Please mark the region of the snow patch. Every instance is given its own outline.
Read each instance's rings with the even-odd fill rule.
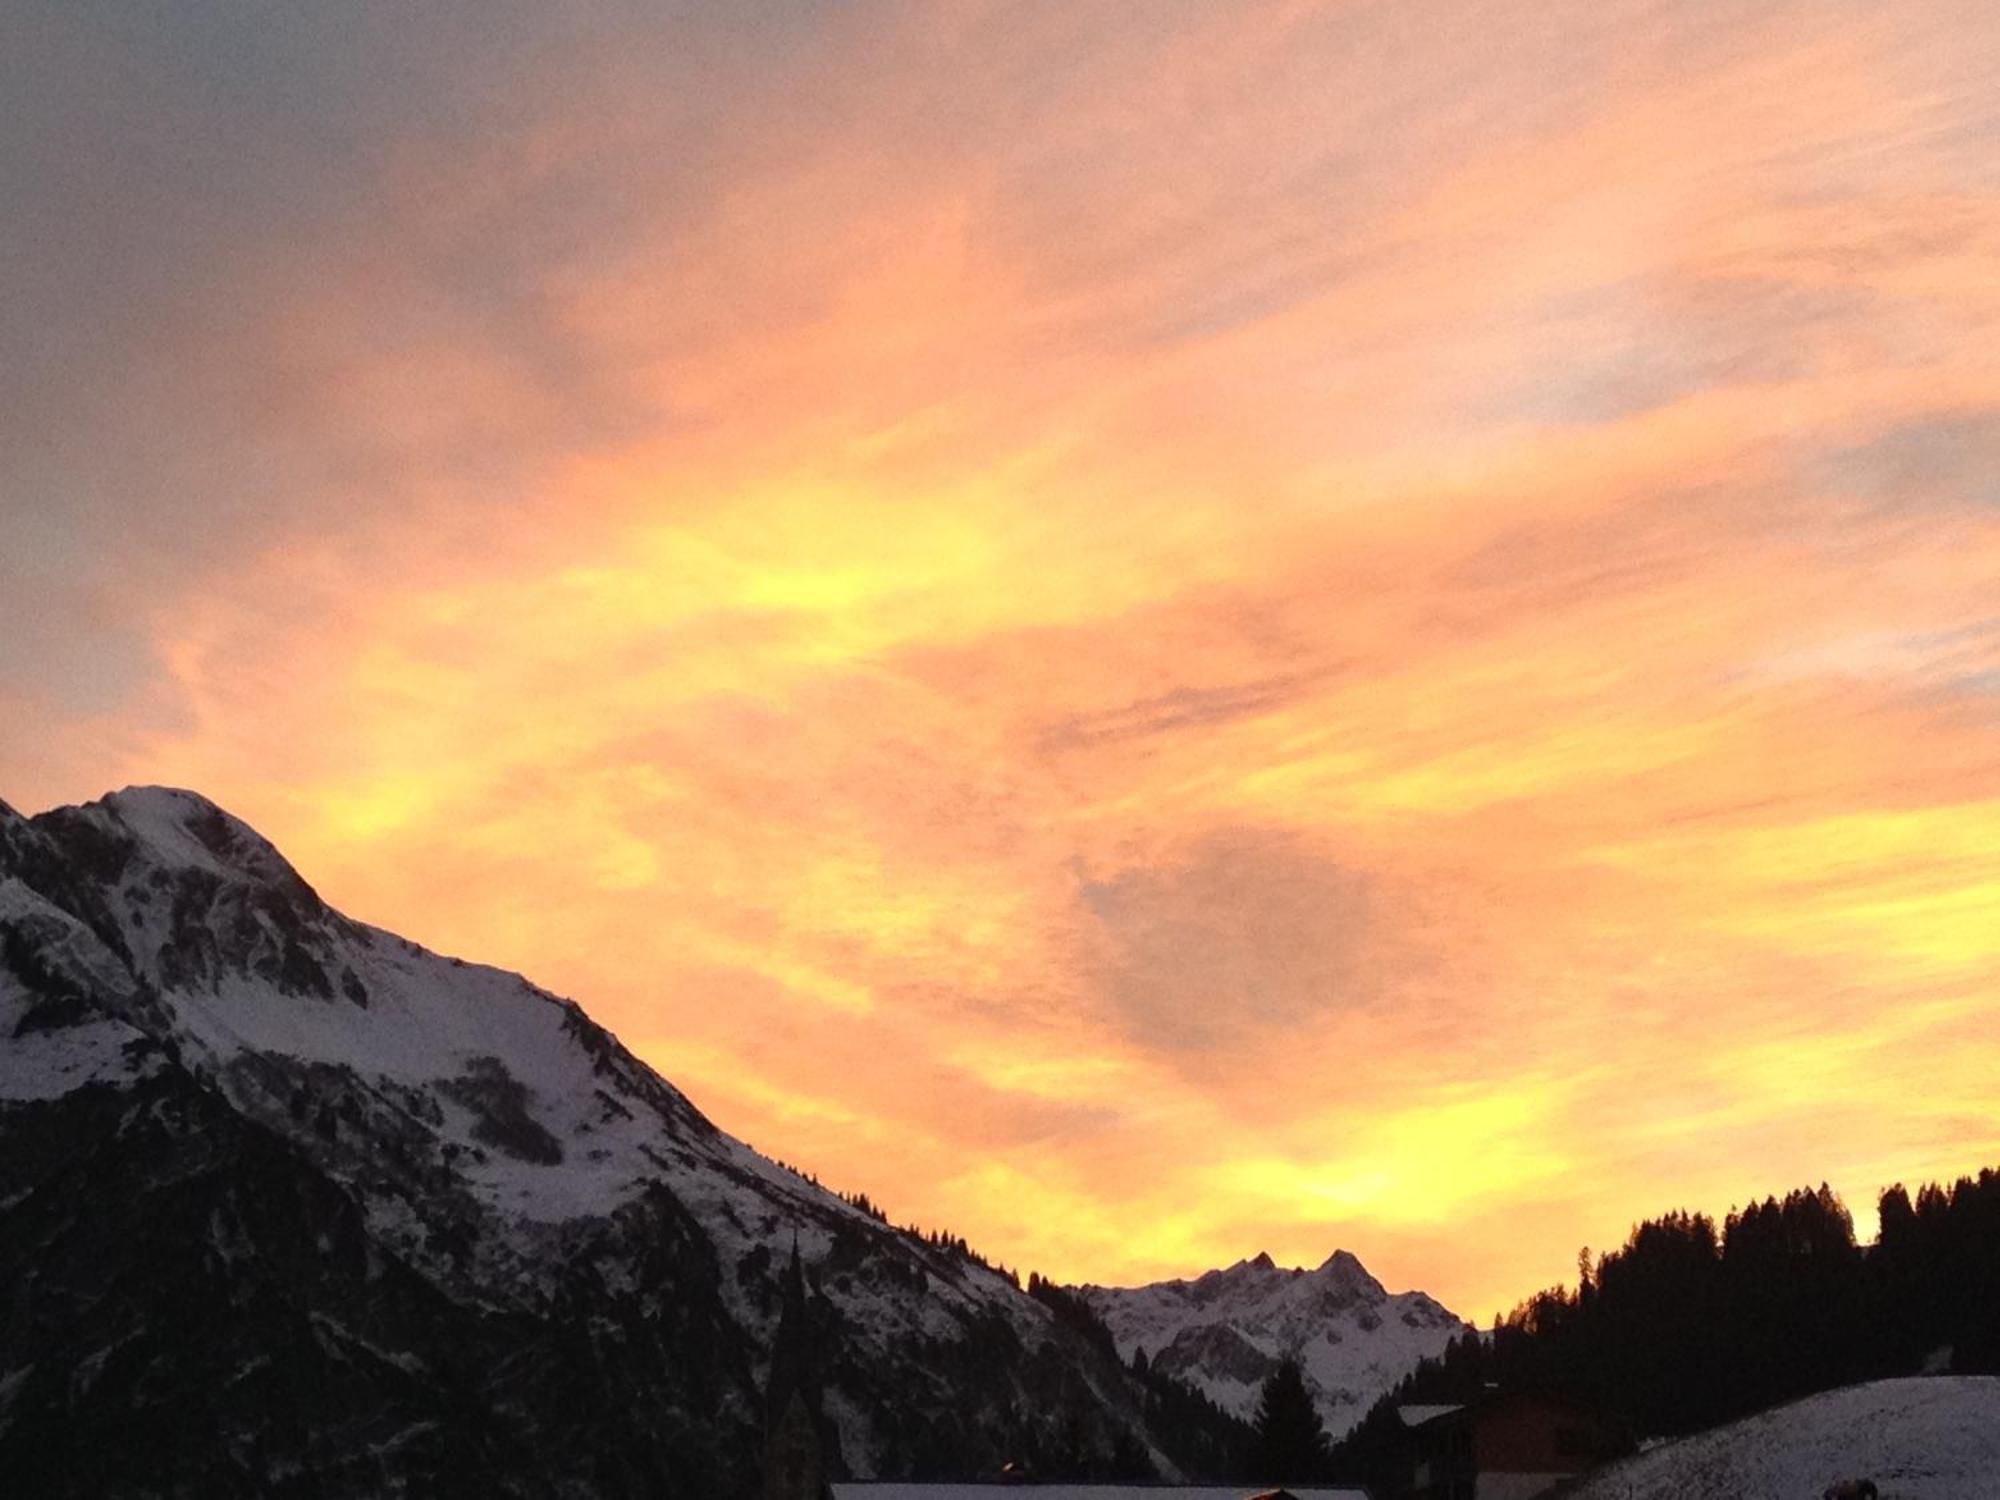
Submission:
[[[1266,1254],[1187,1280],[1174,1280],[1128,1289],[1088,1286],[1077,1289],[1110,1328],[1122,1359],[1142,1348],[1156,1367],[1191,1382],[1225,1410],[1249,1420],[1254,1414],[1264,1380],[1282,1357],[1297,1357],[1330,1434],[1336,1439],[1355,1427],[1373,1404],[1426,1357],[1434,1357],[1469,1326],[1420,1291],[1390,1295],[1351,1253],[1337,1250],[1316,1270],[1278,1268]]]
[[[2000,1490],[2000,1377],[1938,1377],[1886,1380],[1819,1394],[1706,1433],[1662,1445],[1597,1471],[1570,1493],[1567,1500],[1735,1500],[1739,1497],[1817,1497],[1839,1479],[1872,1479],[1882,1500],[1991,1500]]]

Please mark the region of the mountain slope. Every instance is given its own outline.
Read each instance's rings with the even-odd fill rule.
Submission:
[[[1879,1381],[1819,1394],[1714,1430],[1664,1445],[1601,1469],[1566,1494],[1570,1500],[1731,1500],[1755,1496],[1818,1496],[1838,1480],[1872,1480],[1881,1500],[1991,1500],[2000,1477],[2000,1377],[1939,1377]]]
[[[1075,1289],[1111,1330],[1123,1359],[1142,1349],[1154,1367],[1192,1383],[1225,1410],[1246,1418],[1254,1415],[1262,1383],[1285,1355],[1298,1357],[1330,1434],[1337,1438],[1358,1422],[1374,1402],[1426,1357],[1435,1356],[1468,1325],[1421,1292],[1390,1295],[1351,1254],[1338,1250],[1316,1270],[1279,1269],[1266,1254],[1190,1280],[1174,1280],[1128,1289],[1088,1286]]]
[[[0,804],[0,1277],[0,1467],[41,1476],[36,1494],[116,1494],[139,1483],[191,1494],[637,1494],[690,1486],[740,1492],[755,1466],[763,1371],[779,1306],[779,1267],[794,1240],[815,1280],[837,1471],[866,1475],[976,1474],[1016,1457],[1059,1471],[1157,1451],[1127,1375],[997,1273],[874,1219],[725,1135],[574,1005],[507,973],[442,957],[334,912],[257,833],[193,793],[139,788],[27,820]]]

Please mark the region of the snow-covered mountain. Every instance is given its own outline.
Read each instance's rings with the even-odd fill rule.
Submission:
[[[1262,1383],[1287,1354],[1298,1359],[1331,1435],[1337,1439],[1358,1423],[1376,1401],[1424,1358],[1437,1355],[1469,1326],[1421,1291],[1390,1295],[1353,1255],[1338,1250],[1315,1270],[1278,1268],[1266,1253],[1190,1280],[1173,1280],[1127,1289],[1087,1286],[1075,1289],[1111,1330],[1121,1356],[1129,1361],[1141,1349],[1154,1367],[1197,1386],[1227,1412],[1246,1418],[1254,1415]]]
[[[0,803],[0,1467],[35,1494],[285,1493],[287,1477],[315,1495],[743,1493],[757,1458],[762,1381],[780,1302],[780,1272],[795,1242],[814,1283],[837,1473],[974,1475],[1016,1458],[1053,1470],[1145,1456],[1172,1473],[1128,1373],[999,1274],[855,1208],[729,1137],[573,1004],[511,974],[442,956],[333,912],[265,839],[197,794],[139,788],[27,819]]]
[[[1597,1471],[1566,1494],[1567,1500],[1745,1500],[1749,1497],[1818,1497],[1843,1480],[1870,1480],[1881,1500],[1989,1500],[2000,1491],[2000,1377],[1934,1377],[1885,1380],[1818,1394],[1717,1429],[1656,1447]]]

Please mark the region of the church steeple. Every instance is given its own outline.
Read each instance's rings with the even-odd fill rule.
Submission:
[[[830,1500],[821,1438],[823,1422],[817,1348],[796,1232],[782,1283],[782,1304],[774,1338],[766,1398],[767,1429],[764,1474],[764,1500]]]

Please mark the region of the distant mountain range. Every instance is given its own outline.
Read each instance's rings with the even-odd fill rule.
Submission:
[[[1190,1280],[1172,1280],[1132,1289],[1086,1286],[1075,1289],[1112,1332],[1123,1359],[1143,1350],[1152,1368],[1191,1382],[1226,1411],[1246,1419],[1254,1416],[1262,1384],[1283,1357],[1298,1358],[1330,1434],[1338,1438],[1360,1421],[1372,1404],[1427,1357],[1439,1356],[1452,1338],[1470,1327],[1421,1291],[1390,1295],[1351,1253],[1337,1251],[1315,1270],[1278,1268],[1266,1253]]]
[[[573,1004],[512,974],[444,957],[332,911],[269,842],[198,794],[146,787],[27,819],[0,803],[0,1467],[20,1495],[586,1495],[746,1492],[753,1485],[781,1272],[795,1242],[811,1277],[836,1475],[978,1477],[1013,1459],[1047,1475],[1172,1476],[1213,1460],[1220,1438],[1195,1432],[1104,1345],[954,1242],[898,1229],[731,1139]],[[1280,1272],[1261,1259],[1187,1283],[1089,1295],[1127,1355],[1134,1344],[1239,1412],[1276,1352],[1300,1349],[1334,1427],[1460,1325],[1426,1297],[1388,1297],[1349,1256],[1313,1272]]]

